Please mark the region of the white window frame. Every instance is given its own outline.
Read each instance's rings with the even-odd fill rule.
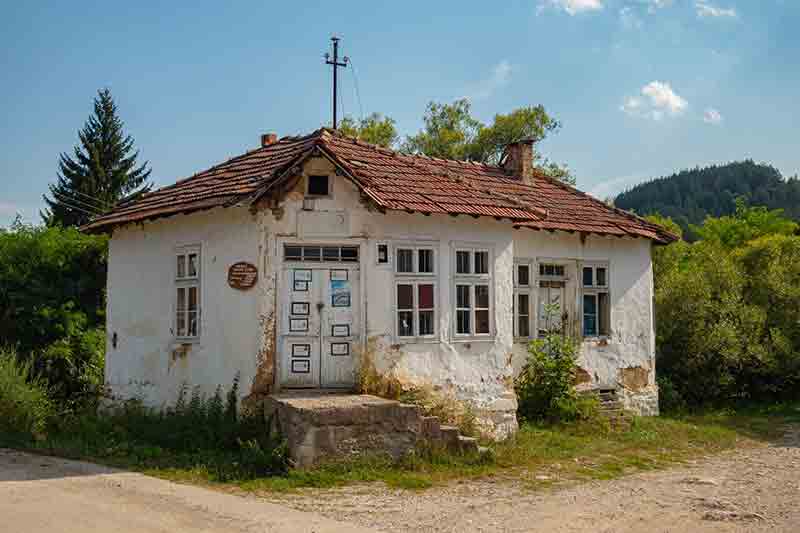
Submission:
[[[174,300],[173,327],[174,336],[177,340],[186,341],[195,341],[200,338],[202,330],[202,292],[201,288],[202,270],[202,262],[201,245],[188,245],[177,247],[173,255],[173,273],[174,281],[173,296]],[[193,287],[196,292],[196,326],[194,335],[190,335],[190,310],[188,305],[189,293]],[[196,255],[196,266],[194,274],[189,274],[189,259],[190,255]],[[178,294],[178,289],[184,289],[184,309],[179,309]],[[179,330],[178,319],[179,313],[183,314],[184,328],[184,334]],[[184,258],[184,271],[182,276],[178,266],[180,258]]]
[[[427,278],[412,278],[404,277],[395,279],[393,299],[393,315],[395,339],[400,343],[430,342],[437,340],[438,330],[438,287],[435,279]],[[412,288],[412,308],[408,309],[399,309],[397,301],[398,287],[402,285],[410,285]],[[427,308],[421,309],[419,306],[419,285],[431,285],[433,292],[433,308],[429,309]],[[399,318],[399,312],[412,312],[413,319],[412,330],[412,335],[400,335]],[[419,318],[420,312],[431,311],[433,331],[429,334],[423,335],[419,334],[419,327],[420,323]]]
[[[513,311],[513,332],[514,338],[520,341],[527,341],[534,337],[535,327],[534,317],[535,319],[534,290],[536,277],[533,271],[534,263],[532,260],[524,259],[516,259],[514,262],[514,270],[513,274],[514,282],[513,301],[512,305]],[[519,307],[519,295],[527,295],[528,299],[527,319],[528,325],[528,335],[521,335],[519,329],[519,322],[521,314]],[[519,280],[519,267],[528,267],[528,284],[522,285]]]
[[[564,282],[561,314],[562,318],[565,312],[569,313],[573,311],[574,303],[570,303],[567,299],[569,292],[568,288],[570,281],[568,272],[571,266],[577,266],[575,260],[570,260],[562,258],[539,257],[534,264],[533,269],[534,280],[532,284],[532,289],[535,289],[534,314],[533,326],[531,330],[531,335],[535,337],[542,337],[540,326],[541,319],[540,314],[540,304],[541,282],[546,281]],[[564,275],[551,275],[541,274],[541,267],[545,265],[553,265],[562,267],[564,271]]]
[[[394,272],[397,277],[435,277],[437,274],[437,249],[435,245],[421,244],[403,244],[401,243],[394,246]],[[412,272],[399,272],[400,261],[399,258],[400,255],[399,250],[412,250]],[[432,272],[419,272],[419,250],[426,250],[431,252],[431,260]]]
[[[451,319],[451,328],[453,340],[465,342],[493,339],[496,331],[495,322],[494,288],[493,284],[494,274],[494,256],[492,247],[487,246],[483,243],[470,243],[456,242],[451,245],[452,255],[451,267],[452,279],[452,299],[454,312]],[[470,273],[457,273],[457,256],[458,252],[470,252]],[[470,308],[458,308],[457,287],[462,285],[469,286]],[[470,311],[469,333],[458,333],[458,311]],[[477,308],[476,286],[486,286],[488,290],[488,308]],[[477,315],[478,311],[487,311],[489,331],[485,333],[476,333]],[[475,273],[475,255],[480,252],[486,253],[487,261],[487,273]]]
[[[580,330],[582,338],[589,340],[596,339],[600,340],[610,338],[612,334],[612,322],[611,287],[610,278],[611,270],[609,261],[588,261],[579,263],[578,281],[580,289],[580,298],[579,302],[580,312]],[[584,326],[584,296],[592,296],[595,300],[596,318],[596,333],[592,335],[587,335]],[[600,294],[606,294],[608,309],[607,308],[608,331],[602,331],[600,318],[601,314],[600,303]],[[584,268],[592,268],[592,285],[588,286],[584,285]],[[605,285],[597,285],[597,268],[605,268]]]

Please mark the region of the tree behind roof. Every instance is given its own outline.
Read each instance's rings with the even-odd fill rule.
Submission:
[[[149,190],[152,185],[147,181],[151,172],[147,162],[137,165],[138,151],[134,149],[134,139],[123,132],[124,124],[117,114],[117,107],[108,89],[100,89],[94,101],[94,111],[78,134],[81,144],[75,146],[73,156],[63,153],[59,157],[59,169],[57,183],[49,185],[51,197],[43,196],[48,207],[41,216],[48,225],[78,226],[86,223],[93,217],[106,211],[122,199],[140,194]]]

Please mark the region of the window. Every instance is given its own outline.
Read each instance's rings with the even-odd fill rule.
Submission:
[[[316,262],[358,262],[359,258],[359,248],[356,246],[330,246],[284,245],[284,260],[289,261]]]
[[[435,273],[435,256],[434,249],[429,247],[398,246],[395,251],[396,263],[396,274],[421,275],[431,275]]]
[[[529,262],[516,262],[514,266],[514,290],[513,305],[514,327],[514,336],[517,338],[529,338],[531,334],[531,299],[530,278],[531,266]]]
[[[329,177],[326,175],[308,175],[308,185],[307,196],[329,196]]]
[[[539,265],[539,274],[540,278],[565,278],[565,266],[558,264],[549,264],[543,263]]]
[[[459,247],[455,252],[454,269],[455,267],[454,283],[456,306],[454,330],[456,336],[488,336],[492,334],[492,309],[491,300],[492,296],[491,285],[491,260],[489,250],[485,249],[463,248]]]
[[[429,281],[402,281],[397,283],[396,290],[397,336],[401,338],[416,337],[432,337],[435,333],[435,285]]]
[[[539,272],[537,294],[537,335],[543,336],[551,332],[561,332],[565,321],[568,317],[569,310],[567,309],[568,303],[566,297],[566,284],[567,280],[565,264],[543,262],[538,265]]]
[[[611,335],[610,320],[610,299],[608,283],[608,267],[604,265],[583,265],[582,270],[582,331],[584,337],[605,337]]]
[[[385,243],[377,243],[377,264],[389,264],[389,254],[388,245]]]
[[[178,250],[176,254],[175,289],[175,326],[174,333],[177,338],[195,338],[199,337],[200,330],[199,326],[200,322],[200,251],[199,247],[185,247]]]

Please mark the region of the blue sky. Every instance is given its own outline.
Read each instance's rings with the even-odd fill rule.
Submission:
[[[0,180],[0,226],[9,223],[17,212],[36,223],[47,184],[55,180],[58,153],[72,150],[98,88],[110,87],[143,159],[150,160],[156,185],[165,185],[256,146],[260,134],[271,130],[281,135],[307,133],[330,120],[330,73],[321,62],[332,32],[341,35],[343,51],[353,59],[362,103],[357,102],[353,71],[343,73],[342,105],[345,115],[382,111],[395,119],[402,135],[418,131],[427,102],[470,97],[476,116],[488,122],[494,113],[539,103],[564,124],[562,130],[538,147],[543,154],[574,169],[580,187],[605,197],[638,182],[683,168],[747,158],[773,163],[787,176],[800,172],[800,67],[800,2],[793,0],[537,0],[506,2],[409,1],[388,3],[340,2],[4,2],[0,24]]]

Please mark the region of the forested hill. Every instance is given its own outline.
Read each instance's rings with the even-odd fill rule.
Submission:
[[[656,179],[636,186],[618,195],[614,200],[615,206],[644,215],[657,213],[671,218],[683,228],[687,237],[692,237],[687,231],[689,224],[701,225],[707,215],[716,217],[735,213],[735,199],[742,196],[751,206],[765,206],[771,209],[783,209],[787,217],[800,221],[800,181],[796,177],[786,180],[776,168],[769,165],[753,163],[752,159],[725,165],[684,170],[670,176]]]

